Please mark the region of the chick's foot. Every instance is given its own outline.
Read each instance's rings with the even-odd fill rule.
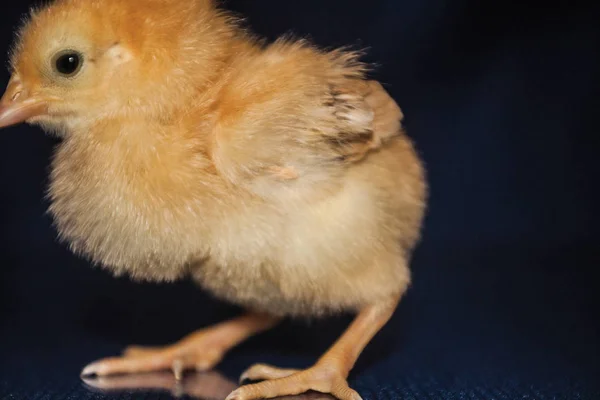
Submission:
[[[365,347],[373,337],[385,324],[389,320],[399,301],[399,296],[393,296],[383,301],[369,306],[361,310],[353,322],[336,342],[317,362],[312,368],[300,371],[288,369],[282,369],[262,364],[255,365],[242,374],[241,380],[264,381],[259,383],[243,386],[231,393],[226,400],[244,400],[267,399],[284,396],[297,395],[310,391],[314,391],[335,396],[341,400],[361,400],[360,395],[348,386],[347,378],[358,357]]]
[[[122,357],[115,357],[103,359],[86,366],[82,372],[83,376],[95,375],[102,376],[150,372],[171,369],[177,379],[181,379],[183,374],[186,370],[207,371],[216,366],[228,350],[254,334],[270,328],[278,322],[277,318],[261,314],[248,314],[196,332],[172,345],[160,348],[134,347],[127,348]]]
[[[198,371],[205,371],[210,369],[216,365],[222,358],[224,352],[216,348],[212,348],[204,345],[197,348],[190,348],[176,344],[174,347],[169,347],[153,350],[134,347],[128,348],[122,357],[115,357],[103,359],[86,366],[82,372],[84,376],[92,375],[103,376],[149,372],[171,369],[177,379],[181,379],[184,371],[190,369],[195,369]]]
[[[259,380],[266,379],[265,381],[240,387],[229,395],[226,400],[244,400],[267,399],[285,396],[299,395],[312,390],[318,392],[332,395],[341,400],[362,400],[359,394],[348,386],[343,368],[338,368],[332,365],[318,364],[306,370],[300,371],[282,369],[260,364],[252,367],[243,374],[241,380]]]

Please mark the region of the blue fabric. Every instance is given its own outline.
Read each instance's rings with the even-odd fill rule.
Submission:
[[[342,0],[287,2],[279,0],[229,0],[227,6],[245,14],[254,30],[271,38],[290,30],[323,46],[354,44],[370,48],[367,59],[380,65],[372,75],[383,82],[406,113],[406,127],[427,164],[432,192],[424,239],[413,260],[414,284],[392,320],[368,347],[349,380],[365,399],[600,400],[600,305],[595,271],[599,264],[597,166],[600,94],[600,6],[577,1],[373,0],[366,2]],[[238,310],[211,299],[187,282],[171,286],[134,284],[124,279],[116,279],[76,258],[56,242],[43,195],[53,140],[26,126],[0,132],[0,258],[0,399],[169,399],[169,393],[99,393],[86,388],[77,377],[81,367],[93,359],[118,353],[126,344],[160,344],[173,341],[195,329],[231,316]],[[224,360],[220,370],[232,379],[253,362],[261,361],[291,367],[307,366],[333,341],[351,319],[347,316],[310,324],[290,322],[239,347]],[[0,50],[8,48],[12,30],[29,4],[3,6],[0,28]]]

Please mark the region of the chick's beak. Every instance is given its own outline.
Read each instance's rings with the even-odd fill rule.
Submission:
[[[34,117],[43,115],[48,113],[48,103],[45,99],[34,96],[30,96],[18,78],[13,76],[10,80],[5,92],[0,101],[0,128],[3,128],[24,122]]]

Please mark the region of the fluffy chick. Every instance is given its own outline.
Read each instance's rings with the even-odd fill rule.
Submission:
[[[60,0],[34,12],[20,31],[11,59],[12,78],[0,105],[0,127],[28,121],[62,137],[53,159],[49,192],[51,212],[61,239],[75,252],[117,274],[127,274],[136,279],[171,281],[190,276],[213,295],[248,308],[246,315],[197,332],[170,347],[155,349],[130,348],[123,357],[100,360],[83,371],[100,375],[173,368],[178,378],[186,368],[209,369],[230,349],[249,336],[270,328],[285,316],[319,316],[342,311],[357,311],[357,319],[313,367],[303,371],[283,370],[261,364],[250,368],[243,378],[272,381],[240,387],[229,399],[250,399],[300,393],[312,389],[346,399],[361,398],[345,381],[363,348],[390,317],[410,281],[409,260],[419,238],[426,197],[424,171],[410,141],[401,128],[402,112],[380,84],[366,79],[364,67],[353,52],[320,50],[302,41],[282,39],[268,45],[241,29],[235,19],[208,0]]]

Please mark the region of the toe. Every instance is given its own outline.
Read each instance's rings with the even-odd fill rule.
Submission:
[[[222,353],[213,350],[193,352],[186,349],[176,351],[161,349],[131,348],[126,351],[127,356],[121,357],[107,358],[90,364],[83,369],[81,373],[82,376],[105,376],[121,374],[142,373],[159,371],[164,370],[171,370],[177,380],[181,380],[185,371],[189,369],[196,369],[197,371],[204,372],[214,367],[222,359]]]
[[[356,391],[352,389],[345,383],[343,384],[335,385],[331,392],[332,395],[341,400],[362,400],[362,397]]]
[[[139,357],[135,358],[119,357],[114,358],[108,358],[90,364],[83,369],[81,375],[86,376],[94,375],[101,376],[106,376],[119,374],[148,372],[157,371],[169,368],[172,361],[167,358],[159,357]]]
[[[284,378],[289,376],[300,371],[292,369],[283,369],[275,367],[265,364],[255,364],[243,373],[240,378],[240,383],[243,383],[247,381],[256,381],[278,379]]]
[[[265,381],[240,387],[229,396],[227,400],[245,400],[266,399],[270,399],[283,396],[290,396],[302,394],[312,389],[311,384],[300,379],[298,379],[297,375],[291,375],[291,376],[284,378]]]

